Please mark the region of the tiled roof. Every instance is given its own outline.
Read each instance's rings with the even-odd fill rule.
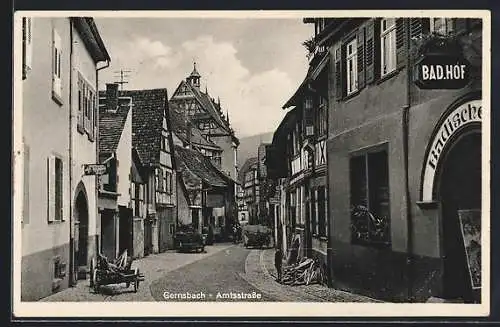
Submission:
[[[218,171],[216,167],[212,165],[209,159],[204,156],[199,152],[195,150],[187,149],[177,145],[175,145],[175,153],[176,159],[181,169],[187,169],[204,181],[206,183],[213,186],[220,187],[224,187],[228,186],[228,184],[221,175],[220,171]]]
[[[103,97],[99,102],[103,103],[99,111],[99,149],[100,157],[105,159],[110,154],[115,152],[119,143],[130,108],[129,102],[121,100],[119,108],[116,113],[106,112],[106,102]]]
[[[186,143],[188,142],[187,133],[187,122],[182,110],[174,103],[169,103],[169,115],[171,122],[172,130],[182,141]],[[219,146],[205,138],[199,128],[192,124],[191,129],[191,141],[193,144],[212,148],[222,150]]]
[[[257,165],[258,161],[258,158],[256,157],[251,157],[246,160],[241,168],[238,173],[238,180],[242,186],[243,184],[244,186],[244,178],[246,173],[252,166]]]
[[[217,122],[219,126],[227,132],[230,133],[231,131],[229,124],[221,118],[219,111],[215,106],[208,94],[202,92],[188,83],[183,81],[191,90],[197,99],[203,107]]]
[[[131,97],[133,102],[132,121],[132,140],[133,146],[137,149],[142,165],[152,165],[158,163],[159,159],[161,135],[163,117],[166,110],[168,98],[167,97],[167,89],[162,88],[160,89],[133,90],[120,91],[119,96]],[[105,96],[105,92],[101,92],[102,96]]]

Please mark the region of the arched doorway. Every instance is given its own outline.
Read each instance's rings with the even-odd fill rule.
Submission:
[[[88,225],[89,221],[88,208],[88,204],[85,192],[82,190],[80,190],[76,198],[75,205],[75,224],[77,235],[74,236],[77,240],[78,244],[76,251],[76,264],[77,272],[78,279],[86,279],[86,271],[88,259]]]
[[[443,256],[443,297],[449,299],[460,299],[466,302],[474,302],[479,300],[478,294],[473,290],[459,216],[459,212],[468,209],[475,209],[480,210],[481,206],[481,131],[477,126],[472,126],[460,134],[446,153],[441,164],[437,188],[441,211],[442,240],[441,244]]]

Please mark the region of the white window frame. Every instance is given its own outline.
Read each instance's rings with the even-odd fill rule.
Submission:
[[[436,33],[442,35],[447,35],[453,32],[453,19],[451,18],[435,17],[434,18],[430,18],[430,32],[432,33]],[[436,27],[436,22],[440,22],[441,26],[437,28]]]
[[[59,34],[55,28],[53,28],[52,33],[53,34],[52,41],[52,93],[54,98],[60,103],[62,103],[62,80],[61,67],[62,49],[61,38]]]
[[[346,73],[347,95],[350,95],[358,90],[357,63],[357,41],[355,37],[354,39],[347,43],[346,48]],[[349,73],[352,72],[352,75]]]
[[[396,18],[385,18],[381,20],[380,29],[381,27],[380,36],[380,43],[381,55],[380,65],[381,78],[388,74],[396,70]]]

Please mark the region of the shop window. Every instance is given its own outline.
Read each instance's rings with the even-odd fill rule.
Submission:
[[[381,58],[380,62],[381,66],[381,75],[382,77],[396,69],[396,18],[386,18],[381,20],[380,26]]]
[[[432,33],[436,33],[442,35],[447,35],[453,33],[453,19],[451,18],[431,18],[430,21],[430,32]]]
[[[346,47],[346,69],[347,73],[346,75],[347,91],[347,95],[351,94],[358,90],[357,81],[358,74],[357,73],[357,44],[356,39],[354,39],[348,43]]]
[[[351,220],[352,242],[357,244],[386,245],[390,245],[390,217],[389,194],[388,171],[388,162],[387,151],[372,152],[350,158],[350,186]]]

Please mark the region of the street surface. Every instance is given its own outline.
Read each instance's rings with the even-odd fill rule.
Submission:
[[[208,257],[185,266],[179,269],[170,272],[165,275],[151,284],[151,291],[154,299],[158,301],[266,301],[275,301],[274,299],[263,293],[250,284],[244,279],[240,275],[245,273],[245,261],[250,251],[240,246],[233,246]]]
[[[81,281],[75,286],[40,300],[46,302],[127,302],[161,301],[176,302],[188,301],[195,302],[257,302],[376,302],[375,300],[351,293],[333,289],[320,285],[305,285],[297,286],[283,285],[276,282],[274,278],[276,274],[274,267],[274,249],[246,249],[240,244],[236,245],[229,243],[217,243],[211,246],[205,246],[206,253],[180,253],[173,251],[151,255],[134,261],[131,267],[138,267],[145,277],[145,281],[140,283],[138,291],[134,293],[132,285],[127,289],[124,284],[106,285],[101,287],[98,293],[89,287],[89,281]]]

